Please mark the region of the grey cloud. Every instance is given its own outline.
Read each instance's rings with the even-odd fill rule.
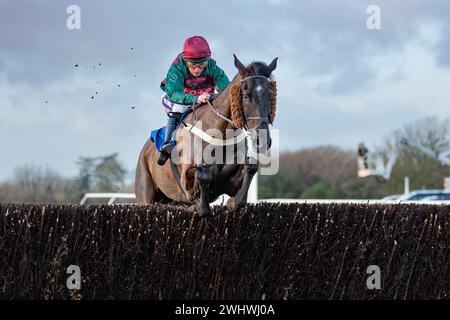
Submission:
[[[371,1],[347,1],[345,7],[342,1],[314,1],[292,2],[282,5],[273,5],[259,1],[247,1],[244,6],[242,1],[219,2],[201,1],[195,4],[134,1],[76,1],[82,9],[82,30],[70,31],[65,28],[66,8],[70,1],[41,1],[8,1],[3,4],[0,26],[7,48],[23,62],[22,70],[11,70],[11,79],[29,79],[35,83],[66,76],[73,64],[90,64],[101,60],[111,69],[123,66],[129,69],[137,69],[148,64],[152,65],[157,73],[163,74],[173,57],[181,48],[181,42],[185,37],[195,33],[202,33],[222,41],[226,52],[214,52],[228,71],[233,72],[231,53],[240,52],[250,59],[271,58],[276,55],[289,55],[301,58],[299,66],[309,73],[327,72],[337,69],[352,69],[352,64],[358,61],[368,53],[381,54],[391,46],[400,46],[411,34],[425,4],[415,1],[409,6],[402,6],[396,1],[379,1],[382,10],[383,26],[382,31],[370,32],[365,27],[366,14],[365,10]],[[202,18],[179,19],[179,13],[189,9],[189,5],[206,10]],[[288,42],[292,49],[291,53],[280,51],[282,42]],[[437,1],[438,5],[448,8],[444,3]],[[289,25],[289,29],[278,28],[284,25]],[[128,49],[132,46],[136,47],[133,53]],[[0,58],[11,59],[9,54]],[[33,61],[32,54],[40,57]],[[14,23],[15,29],[7,28]]]
[[[323,95],[327,95],[336,96],[342,94],[351,94],[358,91],[360,92],[369,88],[370,80],[374,77],[374,72],[366,67],[368,66],[358,63],[351,68],[343,69],[339,70],[336,76],[330,83],[320,84],[316,89],[319,94]]]

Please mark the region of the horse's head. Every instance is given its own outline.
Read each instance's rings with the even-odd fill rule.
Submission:
[[[276,101],[276,83],[272,79],[271,75],[277,64],[277,57],[268,65],[262,62],[254,62],[246,67],[240,62],[238,58],[234,55],[234,63],[239,72],[240,80],[231,87],[231,111],[232,119],[236,126],[240,128],[245,127],[250,131],[253,145],[257,147],[258,152],[264,153],[271,147],[271,139],[268,125],[273,123],[275,115]]]

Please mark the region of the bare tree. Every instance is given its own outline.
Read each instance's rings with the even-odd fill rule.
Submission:
[[[310,148],[295,152],[282,154],[280,157],[280,170],[278,174],[274,176],[261,176],[260,181],[260,186],[264,192],[261,196],[278,197],[298,198],[302,196],[324,195],[328,197],[341,196],[345,195],[343,188],[344,183],[349,180],[356,179],[357,168],[356,163],[357,156],[351,151],[347,151],[335,146],[319,146],[321,147]]]
[[[442,188],[443,178],[450,174],[450,168],[436,159],[441,155],[450,153],[450,119],[440,119],[436,117],[428,117],[406,125],[401,128],[396,130],[385,139],[383,146],[378,148],[374,155],[386,160],[396,154],[397,158],[389,180],[386,184],[385,189],[386,193],[399,193],[403,192],[403,180],[405,176],[410,177],[411,189],[434,188]],[[431,151],[434,156],[429,155],[417,148],[412,147],[414,144]],[[403,145],[398,143],[401,139],[405,139],[409,143]],[[391,143],[395,140],[397,143]]]
[[[43,203],[58,203],[65,202],[69,199],[68,194],[70,189],[71,183],[69,179],[61,177],[58,173],[48,168],[49,167],[43,168],[38,166],[26,165],[27,166],[18,167],[15,171],[13,180],[0,184],[0,201],[7,202],[20,202]]]
[[[420,120],[408,125],[405,125],[403,129],[403,134],[406,139],[421,145],[429,149],[438,157],[442,153],[450,153],[450,119],[446,118],[441,120],[436,116],[432,116]]]
[[[78,179],[79,190],[82,193],[90,191],[102,191],[100,192],[116,191],[122,187],[123,187],[125,178],[127,172],[118,160],[118,153],[113,153],[115,154],[97,157],[80,157],[77,163],[80,169]]]

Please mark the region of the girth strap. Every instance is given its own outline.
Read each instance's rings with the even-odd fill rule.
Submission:
[[[178,185],[182,191],[183,189],[181,185],[180,179],[180,174],[176,165],[175,164],[172,160],[172,158],[169,159],[171,166],[172,170],[175,177]]]

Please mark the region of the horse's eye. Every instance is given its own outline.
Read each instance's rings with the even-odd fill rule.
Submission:
[[[248,100],[249,98],[249,97],[247,93],[243,93],[242,95],[243,99]]]

